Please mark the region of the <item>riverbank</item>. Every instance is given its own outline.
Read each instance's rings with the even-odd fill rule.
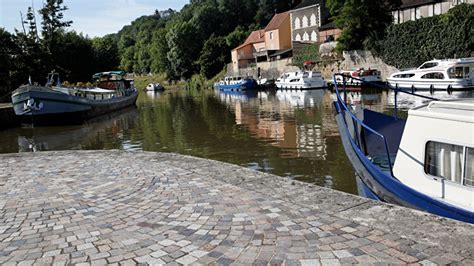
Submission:
[[[0,202],[2,208],[0,234],[0,264],[22,262],[50,264],[55,263],[145,263],[156,264],[172,262],[187,264],[195,262],[204,264],[217,263],[301,264],[378,263],[433,263],[444,264],[460,262],[466,264],[474,263],[474,248],[471,244],[474,237],[474,229],[471,225],[396,206],[384,204],[344,193],[220,162],[175,154],[139,152],[101,151],[68,151],[1,155]]]

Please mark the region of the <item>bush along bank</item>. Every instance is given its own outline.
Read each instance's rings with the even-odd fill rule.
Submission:
[[[398,68],[404,68],[415,67],[426,61],[434,59],[455,58],[468,57],[473,55],[474,47],[474,26],[474,5],[462,4],[451,9],[445,14],[392,25],[387,28],[384,39],[377,43],[374,49],[377,55],[381,57],[385,63],[392,65]]]

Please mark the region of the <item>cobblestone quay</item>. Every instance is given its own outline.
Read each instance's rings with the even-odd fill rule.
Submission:
[[[130,265],[139,263],[158,264],[269,264],[303,265],[369,263],[397,263],[444,264],[453,263],[474,264],[474,227],[470,225],[395,206],[375,202],[355,196],[219,162],[174,154],[108,151],[67,151],[0,155],[0,264],[102,264]]]

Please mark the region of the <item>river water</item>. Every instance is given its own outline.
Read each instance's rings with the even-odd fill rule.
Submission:
[[[45,127],[22,127],[0,131],[0,153],[34,152],[52,150],[102,150],[115,149],[135,151],[140,150],[148,151],[171,152],[218,160],[285,177],[357,194],[357,190],[354,172],[344,152],[334,117],[332,104],[335,94],[329,90],[289,91],[265,91],[249,93],[226,93],[209,90],[194,91],[182,90],[161,92],[141,92],[136,107],[125,110],[89,121],[82,125]],[[362,104],[368,108],[389,113],[393,112],[394,95],[390,91],[352,91],[348,95],[348,101],[355,104]],[[407,109],[424,103],[408,95],[399,95],[398,99],[401,106],[400,116],[404,116]],[[451,96],[444,92],[436,92],[434,97],[443,98],[473,97],[473,92],[455,92]]]

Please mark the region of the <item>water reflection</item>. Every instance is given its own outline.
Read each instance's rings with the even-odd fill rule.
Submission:
[[[19,128],[0,131],[0,153],[48,150],[93,149],[117,149],[173,152],[218,160],[235,164],[352,193],[357,193],[354,172],[345,155],[334,118],[332,103],[336,95],[332,92],[324,90],[300,91],[291,90],[263,91],[247,93],[237,92],[226,93],[210,90],[179,90],[173,91],[141,93],[137,102],[138,108],[124,111],[88,122],[81,126]],[[393,95],[387,91],[365,90],[347,92],[347,100],[353,104],[360,104],[378,111],[390,112],[393,108]],[[408,98],[402,100],[406,107],[419,104]],[[453,93],[452,97],[461,97],[472,96],[472,92],[465,94]]]
[[[417,91],[416,94],[417,94],[441,100],[449,100],[463,98],[470,98],[474,97],[474,91],[453,91],[450,95],[445,91],[435,91],[433,94],[428,91]],[[414,96],[409,94],[403,93],[397,93],[397,97],[398,107],[406,110],[425,104],[429,103],[430,100]],[[388,96],[388,106],[393,107],[395,103],[395,92],[391,91]]]

